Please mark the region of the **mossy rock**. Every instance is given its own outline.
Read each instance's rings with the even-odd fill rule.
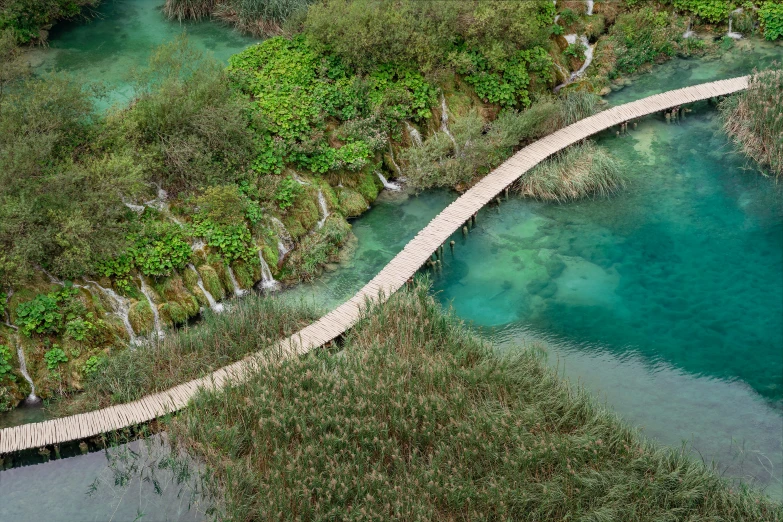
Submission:
[[[160,312],[161,320],[168,324],[182,324],[186,322],[190,316],[184,308],[178,302],[165,302],[160,308]]]
[[[181,273],[182,280],[186,287],[191,293],[195,293],[199,290],[198,287],[198,276],[193,270],[187,267]]]
[[[129,321],[135,333],[141,335],[154,331],[154,317],[148,301],[144,300],[139,300],[131,305],[129,311]]]
[[[340,188],[338,191],[338,198],[340,210],[345,217],[354,217],[360,215],[367,210],[368,204],[364,197],[357,191],[347,188]]]
[[[233,293],[233,284],[231,278],[227,269],[225,265],[221,263],[213,263],[209,265],[214,269],[217,275],[218,280],[223,289],[223,296]]]
[[[357,183],[356,188],[357,191],[367,202],[372,203],[378,196],[383,187],[383,184],[375,173],[369,171],[367,172],[363,172]]]
[[[255,258],[253,262],[247,262],[240,260],[235,261],[232,265],[232,269],[239,285],[244,289],[248,289],[253,287],[255,283],[261,279],[260,270],[260,264]]]
[[[302,194],[288,211],[283,221],[290,234],[295,238],[298,238],[312,230],[320,219],[320,209],[318,203],[317,189],[311,186],[307,186]]]
[[[193,317],[199,313],[199,306],[198,301],[190,292],[186,287],[182,278],[178,276],[174,276],[165,281],[163,297],[168,302],[176,302],[187,313],[189,317]],[[188,270],[191,274],[193,272]]]
[[[277,269],[279,262],[279,252],[276,246],[274,248],[268,245],[264,244],[261,247],[261,252],[265,261],[266,261],[274,275]]]
[[[212,295],[215,300],[219,301],[224,299],[226,295],[225,287],[221,283],[220,278],[215,269],[210,265],[205,264],[200,266],[197,268],[202,278],[205,289]]]

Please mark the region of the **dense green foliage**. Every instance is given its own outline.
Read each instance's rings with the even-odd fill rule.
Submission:
[[[777,177],[783,176],[783,117],[780,110],[783,105],[783,68],[756,72],[751,78],[749,89],[729,98],[720,104],[720,108],[726,130],[749,157],[766,167]]]
[[[783,38],[783,2],[771,0],[768,0],[762,4],[758,12],[759,19],[766,39],[770,40],[774,40],[779,38]]]
[[[0,0],[0,33],[5,29],[12,30],[17,39],[23,43],[46,40],[46,33],[41,31],[63,18],[73,18],[80,14],[83,8],[96,5],[100,0]]]
[[[444,315],[424,286],[415,291],[398,292],[387,304],[371,309],[349,335],[339,354],[321,352],[279,363],[261,361],[258,373],[244,383],[218,391],[202,393],[166,427],[176,448],[205,461],[204,482],[217,504],[217,520],[263,520],[708,520],[783,521],[781,507],[743,488],[734,491],[712,471],[682,453],[650,446],[582,391],[568,386],[529,349],[501,358],[450,315]]]
[[[0,382],[8,375],[12,375],[12,365],[11,367],[12,354],[11,350],[8,346],[4,345],[0,345]]]

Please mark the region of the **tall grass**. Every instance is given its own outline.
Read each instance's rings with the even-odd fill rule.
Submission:
[[[712,471],[681,453],[650,446],[582,391],[568,386],[529,349],[505,358],[497,355],[452,316],[444,314],[423,285],[414,290],[397,293],[386,305],[373,308],[349,335],[344,350],[337,354],[322,353],[263,367],[250,381],[222,391],[203,393],[168,426],[176,451],[184,451],[205,461],[206,488],[217,501],[219,520],[353,520],[458,521],[491,520],[590,520],[594,521],[703,520],[783,521],[781,507],[741,487],[733,490]]]
[[[219,0],[166,0],[163,8],[163,12],[166,17],[170,19],[174,19],[181,21],[189,19],[194,20],[199,20],[211,16],[212,13]]]
[[[474,111],[456,119],[450,128],[459,147],[454,148],[450,139],[442,132],[437,132],[420,147],[412,147],[404,151],[400,157],[408,164],[407,175],[409,184],[419,189],[435,187],[464,187],[488,173],[504,161],[522,146],[597,112],[599,98],[591,93],[576,91],[558,98],[542,98],[525,111],[504,111],[492,122],[486,123],[480,115]]]
[[[779,178],[783,175],[783,69],[778,68],[754,73],[751,77],[748,89],[724,100],[719,107],[724,121],[724,128],[738,146],[750,157],[762,165],[768,167],[773,175]]]
[[[590,196],[608,196],[625,185],[625,179],[622,164],[608,152],[590,141],[572,146],[533,168],[516,182],[514,187],[521,195],[538,199],[559,202],[579,199]]]
[[[163,9],[164,14],[169,18],[181,21],[187,19],[200,19],[212,16],[236,26],[242,31],[258,36],[278,34],[285,21],[293,14],[305,10],[312,0],[166,0]]]
[[[152,342],[132,350],[123,350],[108,356],[98,371],[85,381],[82,393],[62,399],[53,405],[54,413],[61,415],[68,415],[135,400],[149,394],[165,390],[189,380],[197,378],[240,359],[253,352],[268,350],[279,340],[285,338],[317,319],[320,315],[310,306],[303,304],[296,305],[284,304],[278,299],[262,297],[254,294],[230,304],[231,310],[221,315],[206,311],[201,322],[193,329],[187,328],[171,333],[161,342]]]

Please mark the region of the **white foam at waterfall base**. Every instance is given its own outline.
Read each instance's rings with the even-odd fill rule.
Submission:
[[[278,288],[279,284],[274,278],[271,272],[270,268],[268,264],[264,258],[261,250],[259,250],[258,254],[261,267],[261,276],[262,274],[261,288],[265,290],[274,290]]]
[[[159,339],[163,339],[166,336],[161,326],[161,323],[157,306],[153,301],[151,293],[144,280],[143,276],[139,275],[139,279],[141,283],[141,290],[147,299],[153,314],[154,326],[156,334]]]
[[[323,192],[319,187],[318,194],[318,200],[321,211],[322,218],[318,221],[317,226],[318,229],[321,229],[324,225],[326,221],[330,214],[328,208]]]
[[[382,183],[385,189],[393,191],[397,191],[401,190],[401,186],[399,184],[388,181],[383,175],[380,171],[376,171],[376,174]]]
[[[446,102],[445,96],[442,92],[441,97],[441,129],[450,139],[454,145],[455,153],[459,152],[457,143],[454,137],[450,131],[448,125],[449,118],[448,115],[448,108]]]
[[[113,307],[113,312],[120,317],[127,333],[129,337],[130,345],[134,346],[138,344],[138,340],[132,327],[129,320],[129,314],[130,306],[128,300],[115,292],[111,289],[103,287],[95,281],[85,280],[99,289],[99,291],[109,298]]]
[[[229,276],[233,286],[234,295],[237,297],[240,297],[246,294],[247,290],[242,289],[240,286],[230,265],[226,265]]]
[[[591,16],[592,16],[593,12],[594,4],[594,0],[585,0],[586,4],[586,15]]]
[[[190,264],[188,266],[197,276],[197,285],[207,299],[210,309],[218,313],[222,312],[224,310],[224,306],[216,301],[210,292],[205,288],[202,277],[194,265]]]

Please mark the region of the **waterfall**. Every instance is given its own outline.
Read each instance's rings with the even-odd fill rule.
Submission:
[[[560,17],[559,13],[558,15],[555,15],[554,19],[554,23],[556,24],[560,18]]]
[[[586,6],[586,15],[588,16],[592,16],[593,12],[594,2],[594,0],[585,0]]]
[[[735,14],[740,14],[744,11],[741,7],[731,12],[729,16],[729,22],[728,31],[726,35],[727,36],[733,39],[741,39],[743,34],[737,33],[732,31],[732,19]]]
[[[571,83],[580,77],[591,63],[593,59],[595,45],[590,45],[587,37],[583,35],[578,37],[580,41],[585,47],[585,61],[578,71],[571,73],[570,78],[565,82],[554,88],[555,92],[559,91],[562,88]],[[564,36],[570,45],[575,43],[578,35],[572,34]]]
[[[40,267],[40,268],[48,278],[52,284],[55,284],[60,286],[64,286],[64,283],[42,267]]]
[[[196,240],[191,246],[191,250],[192,252],[196,252],[205,248],[206,246],[205,242],[202,240]]]
[[[232,283],[235,297],[240,297],[246,294],[248,292],[241,288],[230,265],[226,265],[229,276]]]
[[[261,288],[265,290],[274,290],[279,287],[279,283],[274,279],[269,266],[264,258],[261,250],[259,250],[259,258],[261,266],[262,279],[261,284]]]
[[[389,143],[389,147],[390,157],[391,162],[394,167],[398,177],[402,177],[402,171],[400,167],[397,163],[395,159],[393,149],[391,145],[391,143]]]
[[[303,180],[295,173],[294,174],[293,172],[292,177],[295,181],[301,185],[306,186],[310,184],[308,183]]]
[[[682,37],[686,39],[695,36],[695,32],[692,29],[692,20],[690,17],[688,20],[688,25],[685,32],[683,33]]]
[[[150,290],[147,286],[144,280],[143,276],[139,275],[139,279],[141,283],[141,290],[147,299],[150,306],[152,310],[154,322],[154,327],[158,338],[161,339],[165,336],[165,334],[161,326],[160,318],[157,306],[152,299],[152,295]]]
[[[322,215],[322,217],[317,224],[317,228],[320,229],[325,225],[326,219],[330,216],[329,212],[323,191],[319,187],[318,194],[318,200]]]
[[[441,116],[441,130],[449,137],[453,144],[455,149],[455,154],[458,153],[458,146],[456,141],[454,137],[450,131],[448,127],[448,110],[445,97],[443,93],[441,95],[441,107],[442,111]]]
[[[162,211],[168,210],[168,205],[166,202],[168,198],[168,193],[157,182],[152,184],[157,187],[156,198],[146,202],[143,205],[152,207]]]
[[[411,138],[415,145],[420,146],[422,145],[422,139],[421,135],[418,130],[411,125],[407,122],[405,122],[406,127]]]
[[[202,277],[196,268],[192,263],[187,266],[197,275],[197,285],[207,299],[210,309],[218,313],[222,312],[224,310],[224,306],[216,301],[210,292],[205,288]]]
[[[558,70],[563,76],[566,80],[569,78],[571,73],[564,67],[559,63],[555,61],[555,66]]]
[[[389,182],[383,175],[380,171],[375,171],[378,177],[382,183],[385,189],[393,191],[397,191],[401,190],[401,186],[397,183]]]
[[[21,344],[17,337],[16,341],[17,347],[17,354],[19,359],[20,371],[25,380],[28,382],[31,388],[31,392],[25,400],[25,404],[36,404],[42,401],[35,394],[35,386],[27,370],[25,355]]]
[[[128,208],[135,212],[140,213],[144,212],[145,206],[141,205],[136,205],[128,202],[123,199],[122,200],[123,204]]]
[[[293,240],[290,234],[287,230],[285,226],[280,220],[273,216],[269,216],[270,221],[274,224],[278,232],[278,248],[279,260],[282,260],[293,248]]]
[[[95,286],[110,300],[115,314],[120,317],[127,333],[129,335],[130,345],[134,346],[138,344],[137,338],[129,320],[129,314],[130,306],[129,301],[112,290],[112,289],[103,287],[95,281],[85,280],[87,282]]]

